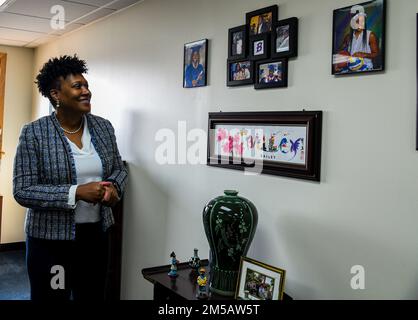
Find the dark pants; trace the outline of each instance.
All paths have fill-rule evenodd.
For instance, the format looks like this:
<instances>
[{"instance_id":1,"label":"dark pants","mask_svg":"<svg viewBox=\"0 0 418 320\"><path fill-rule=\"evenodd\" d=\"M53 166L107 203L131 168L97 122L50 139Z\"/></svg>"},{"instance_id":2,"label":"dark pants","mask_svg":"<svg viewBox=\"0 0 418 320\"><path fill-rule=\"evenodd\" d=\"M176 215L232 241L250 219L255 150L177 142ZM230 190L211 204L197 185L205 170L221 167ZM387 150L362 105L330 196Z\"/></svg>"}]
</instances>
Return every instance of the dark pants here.
<instances>
[{"instance_id":1,"label":"dark pants","mask_svg":"<svg viewBox=\"0 0 418 320\"><path fill-rule=\"evenodd\" d=\"M75 300L90 300L103 301L104 299L106 274L107 270L108 242L108 233L104 233L101 229L101 222L97 223L81 224L76 226L76 238L74 241L60 240L49 240L27 237L27 254L26 259L28 272L31 288L31 300L70 300L71 298ZM51 285L51 279L53 284L63 284L58 280L59 276L60 270L64 270L65 277L64 288L53 289L53 285ZM59 271L51 272L52 266L63 266L56 269Z\"/></svg>"}]
</instances>

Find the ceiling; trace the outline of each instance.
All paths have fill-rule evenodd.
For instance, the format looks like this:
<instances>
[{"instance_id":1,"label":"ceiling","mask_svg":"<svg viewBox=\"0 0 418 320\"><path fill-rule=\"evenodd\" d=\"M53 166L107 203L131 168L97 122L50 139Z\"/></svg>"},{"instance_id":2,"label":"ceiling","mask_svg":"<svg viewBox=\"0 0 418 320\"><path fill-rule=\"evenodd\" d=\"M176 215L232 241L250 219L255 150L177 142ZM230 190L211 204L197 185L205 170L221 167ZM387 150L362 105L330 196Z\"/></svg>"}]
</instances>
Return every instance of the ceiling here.
<instances>
[{"instance_id":1,"label":"ceiling","mask_svg":"<svg viewBox=\"0 0 418 320\"><path fill-rule=\"evenodd\" d=\"M64 34L75 30L90 23L114 13L142 0L51 0L7 0L5 4L0 8L0 45L5 45L25 47L35 47L58 38Z\"/></svg>"}]
</instances>

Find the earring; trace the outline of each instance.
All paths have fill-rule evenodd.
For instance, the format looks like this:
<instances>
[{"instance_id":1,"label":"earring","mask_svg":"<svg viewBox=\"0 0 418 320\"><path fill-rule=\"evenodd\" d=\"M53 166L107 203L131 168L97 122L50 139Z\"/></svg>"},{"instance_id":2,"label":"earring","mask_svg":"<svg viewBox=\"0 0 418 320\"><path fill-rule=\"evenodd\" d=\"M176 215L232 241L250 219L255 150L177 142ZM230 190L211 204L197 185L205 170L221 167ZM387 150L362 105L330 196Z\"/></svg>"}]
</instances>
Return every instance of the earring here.
<instances>
[{"instance_id":1,"label":"earring","mask_svg":"<svg viewBox=\"0 0 418 320\"><path fill-rule=\"evenodd\" d=\"M56 104L56 108L59 108L60 106L59 100L57 100Z\"/></svg>"}]
</instances>

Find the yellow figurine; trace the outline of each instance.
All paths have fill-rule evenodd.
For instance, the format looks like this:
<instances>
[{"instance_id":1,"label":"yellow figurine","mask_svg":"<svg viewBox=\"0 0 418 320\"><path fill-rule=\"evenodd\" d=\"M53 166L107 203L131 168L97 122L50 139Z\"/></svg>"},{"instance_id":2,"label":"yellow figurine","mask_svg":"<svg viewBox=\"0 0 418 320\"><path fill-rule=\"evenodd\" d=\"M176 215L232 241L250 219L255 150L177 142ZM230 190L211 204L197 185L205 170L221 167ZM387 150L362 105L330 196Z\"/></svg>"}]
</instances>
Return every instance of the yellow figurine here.
<instances>
[{"instance_id":1,"label":"yellow figurine","mask_svg":"<svg viewBox=\"0 0 418 320\"><path fill-rule=\"evenodd\" d=\"M200 299L204 299L208 298L207 289L206 291L207 281L206 272L205 268L200 268L199 271L199 275L197 278L198 289L197 298Z\"/></svg>"}]
</instances>

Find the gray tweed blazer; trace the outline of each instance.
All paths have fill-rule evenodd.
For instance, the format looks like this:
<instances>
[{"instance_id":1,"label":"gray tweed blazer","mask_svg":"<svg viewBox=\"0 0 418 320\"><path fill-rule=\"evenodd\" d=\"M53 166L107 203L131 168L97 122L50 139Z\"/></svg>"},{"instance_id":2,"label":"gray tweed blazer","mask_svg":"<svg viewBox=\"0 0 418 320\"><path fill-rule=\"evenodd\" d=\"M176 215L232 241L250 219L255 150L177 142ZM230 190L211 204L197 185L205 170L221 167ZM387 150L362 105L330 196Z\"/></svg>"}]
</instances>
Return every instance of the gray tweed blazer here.
<instances>
[{"instance_id":1,"label":"gray tweed blazer","mask_svg":"<svg viewBox=\"0 0 418 320\"><path fill-rule=\"evenodd\" d=\"M61 128L54 112L50 115L25 125L22 129L14 162L13 179L13 195L17 202L28 209L26 214L25 229L28 236L44 239L55 240L75 240L75 218L74 210L68 204L68 196L70 187L77 184L76 170L71 148ZM87 113L86 117L93 144L102 162L103 172L103 181L112 181L121 197L126 185L128 173L122 162L117 146L113 127L109 121L98 116ZM114 224L112 209L102 205L100 210L102 226L104 231Z\"/></svg>"}]
</instances>

